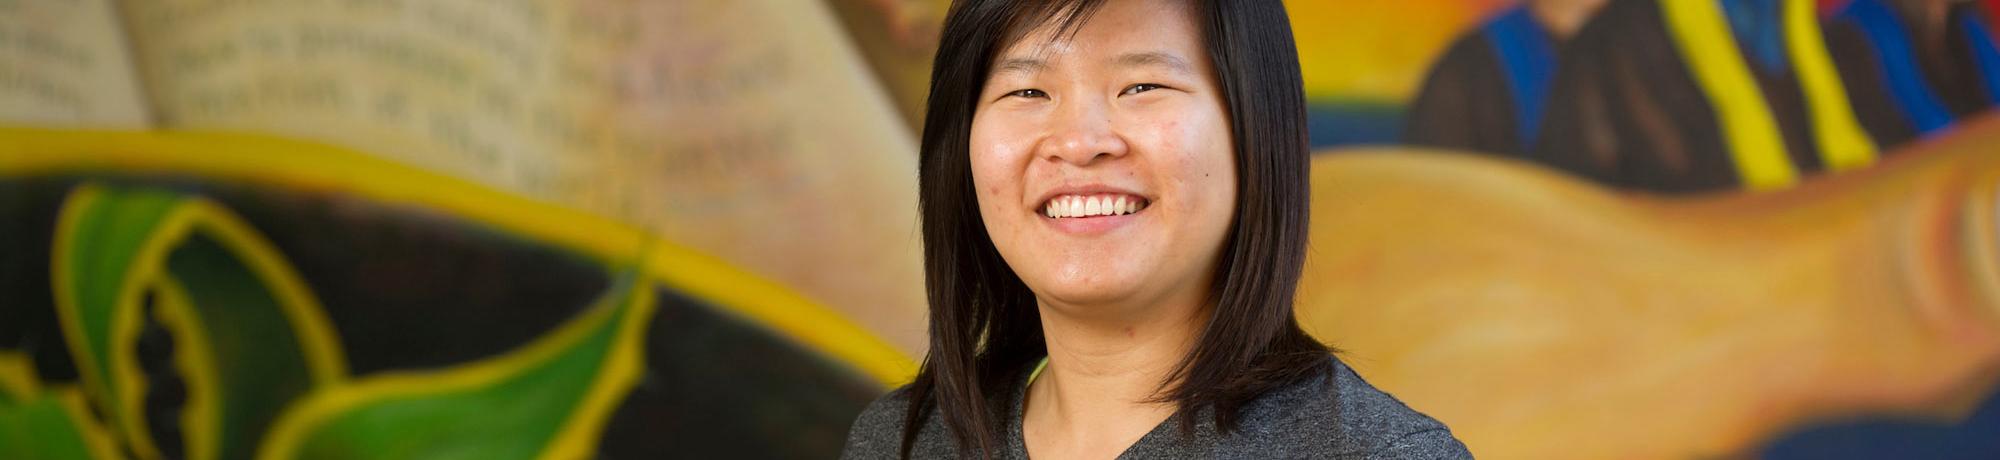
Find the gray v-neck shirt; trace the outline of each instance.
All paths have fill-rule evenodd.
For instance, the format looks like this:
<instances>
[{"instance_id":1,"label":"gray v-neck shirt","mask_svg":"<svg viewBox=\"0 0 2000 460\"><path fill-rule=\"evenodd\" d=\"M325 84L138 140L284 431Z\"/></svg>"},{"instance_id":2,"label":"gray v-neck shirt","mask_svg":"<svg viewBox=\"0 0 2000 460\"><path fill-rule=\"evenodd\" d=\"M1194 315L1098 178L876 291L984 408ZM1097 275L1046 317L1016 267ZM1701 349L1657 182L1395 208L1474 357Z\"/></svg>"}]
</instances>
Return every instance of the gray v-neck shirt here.
<instances>
[{"instance_id":1,"label":"gray v-neck shirt","mask_svg":"<svg viewBox=\"0 0 2000 460\"><path fill-rule=\"evenodd\" d=\"M1243 407L1237 431L1227 436L1220 435L1206 409L1200 413L1193 436L1185 436L1178 426L1185 413L1175 413L1123 452L1120 459L1186 458L1331 459L1466 459L1472 456L1443 424L1412 409L1390 395L1376 389L1340 361L1333 357L1329 372L1267 392ZM850 431L842 459L897 459L907 403L906 388L899 388L873 402L860 414ZM912 448L912 458L966 458L951 438L938 412L933 408ZM1011 409L998 456L1003 459L1027 459L1021 424L1026 377L1011 387Z\"/></svg>"}]
</instances>

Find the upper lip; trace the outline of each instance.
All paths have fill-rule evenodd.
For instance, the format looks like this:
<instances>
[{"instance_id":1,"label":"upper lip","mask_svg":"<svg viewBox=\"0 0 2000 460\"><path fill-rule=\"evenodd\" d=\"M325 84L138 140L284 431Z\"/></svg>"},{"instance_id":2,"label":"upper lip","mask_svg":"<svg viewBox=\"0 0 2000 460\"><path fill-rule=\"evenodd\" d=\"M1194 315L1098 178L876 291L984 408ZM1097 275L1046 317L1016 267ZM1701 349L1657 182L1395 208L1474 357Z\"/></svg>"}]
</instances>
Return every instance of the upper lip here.
<instances>
[{"instance_id":1,"label":"upper lip","mask_svg":"<svg viewBox=\"0 0 2000 460\"><path fill-rule=\"evenodd\" d=\"M1068 195L1124 194L1138 197L1149 203L1155 200L1151 197L1129 189L1102 184L1081 184L1061 186L1047 191L1036 200L1038 209L1047 207L1050 201L1059 196Z\"/></svg>"}]
</instances>

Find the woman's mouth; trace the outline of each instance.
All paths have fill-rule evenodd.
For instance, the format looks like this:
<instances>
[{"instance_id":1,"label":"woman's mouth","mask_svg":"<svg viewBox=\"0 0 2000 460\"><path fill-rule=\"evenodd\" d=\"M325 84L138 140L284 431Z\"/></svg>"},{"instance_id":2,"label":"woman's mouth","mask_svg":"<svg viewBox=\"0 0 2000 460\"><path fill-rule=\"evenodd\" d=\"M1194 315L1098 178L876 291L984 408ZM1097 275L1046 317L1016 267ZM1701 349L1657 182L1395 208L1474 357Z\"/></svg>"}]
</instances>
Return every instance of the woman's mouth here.
<instances>
[{"instance_id":1,"label":"woman's mouth","mask_svg":"<svg viewBox=\"0 0 2000 460\"><path fill-rule=\"evenodd\" d=\"M1112 193L1106 194L1072 195L1059 195L1050 200L1044 207L1044 213L1047 217L1061 219L1085 218L1124 215L1135 213L1145 208L1148 203L1144 198L1132 195Z\"/></svg>"}]
</instances>

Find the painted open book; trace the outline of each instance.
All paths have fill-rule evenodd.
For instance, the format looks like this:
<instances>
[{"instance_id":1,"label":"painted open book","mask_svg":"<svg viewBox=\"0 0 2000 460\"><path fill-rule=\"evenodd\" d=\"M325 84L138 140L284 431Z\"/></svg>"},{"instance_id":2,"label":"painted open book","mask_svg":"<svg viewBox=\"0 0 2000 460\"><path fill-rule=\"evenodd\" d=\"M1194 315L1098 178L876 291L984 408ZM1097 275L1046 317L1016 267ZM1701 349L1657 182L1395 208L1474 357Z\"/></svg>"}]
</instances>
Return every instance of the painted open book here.
<instances>
[{"instance_id":1,"label":"painted open book","mask_svg":"<svg viewBox=\"0 0 2000 460\"><path fill-rule=\"evenodd\" d=\"M914 374L927 342L914 175L928 55L947 2L927 0L725 1L528 0L0 0L0 458L435 458L826 458L838 452L855 413ZM1315 135L1312 248L1297 310L1303 324L1373 384L1446 423L1481 458L1679 458L1864 453L1883 444L1991 452L2000 354L2000 120L1977 116L1848 171L1803 177L1786 188L1663 195L1631 191L1514 157L1398 146L1396 130L1427 69L1457 37L1516 4L1497 0L1290 2ZM1460 86L1507 87L1474 72Z\"/></svg>"},{"instance_id":2,"label":"painted open book","mask_svg":"<svg viewBox=\"0 0 2000 460\"><path fill-rule=\"evenodd\" d=\"M0 456L15 458L426 458L446 451L486 458L659 457L823 457L839 449L849 420L888 383L907 376L923 331L904 322L921 314L914 236L914 135L829 6L818 2L285 1L251 2L89 0L0 2L0 233L7 242L0 261Z\"/></svg>"}]
</instances>

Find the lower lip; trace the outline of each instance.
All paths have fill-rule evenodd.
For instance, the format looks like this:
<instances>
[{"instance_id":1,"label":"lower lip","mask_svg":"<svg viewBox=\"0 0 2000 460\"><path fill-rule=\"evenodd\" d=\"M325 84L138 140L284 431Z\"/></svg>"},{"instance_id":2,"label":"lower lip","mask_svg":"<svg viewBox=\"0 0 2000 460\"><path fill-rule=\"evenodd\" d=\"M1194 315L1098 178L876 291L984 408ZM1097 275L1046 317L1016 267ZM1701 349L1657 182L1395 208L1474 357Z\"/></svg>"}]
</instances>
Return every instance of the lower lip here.
<instances>
[{"instance_id":1,"label":"lower lip","mask_svg":"<svg viewBox=\"0 0 2000 460\"><path fill-rule=\"evenodd\" d=\"M1100 216L1077 218L1052 218L1045 215L1037 215L1044 221L1061 233L1076 235L1090 235L1103 234L1133 222L1144 213L1144 209L1137 213L1108 216Z\"/></svg>"}]
</instances>

